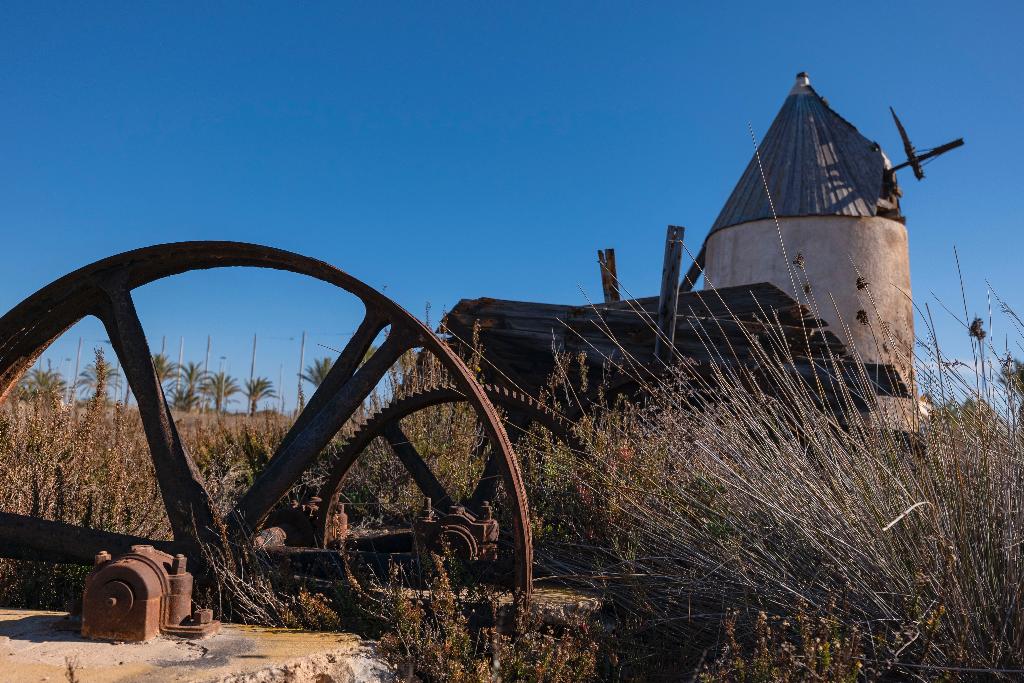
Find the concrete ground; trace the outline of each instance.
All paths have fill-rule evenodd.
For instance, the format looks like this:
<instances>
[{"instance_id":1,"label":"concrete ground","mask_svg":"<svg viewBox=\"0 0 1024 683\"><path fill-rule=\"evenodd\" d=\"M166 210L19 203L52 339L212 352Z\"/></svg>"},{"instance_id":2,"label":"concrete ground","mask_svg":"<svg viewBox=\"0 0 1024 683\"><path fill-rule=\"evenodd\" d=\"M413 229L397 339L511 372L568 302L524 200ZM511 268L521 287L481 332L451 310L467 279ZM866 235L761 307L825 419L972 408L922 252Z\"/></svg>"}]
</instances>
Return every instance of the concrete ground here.
<instances>
[{"instance_id":1,"label":"concrete ground","mask_svg":"<svg viewBox=\"0 0 1024 683\"><path fill-rule=\"evenodd\" d=\"M375 654L372 645L351 634L302 632L283 629L259 628L225 624L218 636L192 641L163 637L144 643L116 643L83 639L76 630L69 630L65 613L0 609L0 679L4 683L77 681L81 683L144 683L160 681L227 683L269 683L279 681L294 683L335 683L393 681L393 676Z\"/></svg>"}]
</instances>

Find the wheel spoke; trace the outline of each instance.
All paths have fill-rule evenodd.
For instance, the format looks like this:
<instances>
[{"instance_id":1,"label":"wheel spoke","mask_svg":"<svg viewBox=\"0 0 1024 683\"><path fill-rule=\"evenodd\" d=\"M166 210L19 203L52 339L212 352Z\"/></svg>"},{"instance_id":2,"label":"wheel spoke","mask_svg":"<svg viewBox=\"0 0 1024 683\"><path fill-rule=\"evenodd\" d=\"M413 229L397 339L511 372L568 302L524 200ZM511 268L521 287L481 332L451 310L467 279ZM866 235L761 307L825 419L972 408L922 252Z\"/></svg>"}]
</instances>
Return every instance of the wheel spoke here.
<instances>
[{"instance_id":1,"label":"wheel spoke","mask_svg":"<svg viewBox=\"0 0 1024 683\"><path fill-rule=\"evenodd\" d=\"M295 435L290 442L277 451L235 508L236 522L249 529L255 529L262 523L274 505L284 496L370 393L387 371L405 351L412 347L417 338L414 333L394 326L384 344L345 382L340 384L329 398L325 399L320 410L308 420L306 427Z\"/></svg>"},{"instance_id":2,"label":"wheel spoke","mask_svg":"<svg viewBox=\"0 0 1024 683\"><path fill-rule=\"evenodd\" d=\"M488 458L481 476L472 494L466 502L466 507L475 513L479 513L484 502L491 501L495 498L501 479L500 465L496 454L492 452ZM520 440L530 424L530 416L520 411L508 410L506 414L506 421L514 428L507 431L513 448L517 448Z\"/></svg>"},{"instance_id":3,"label":"wheel spoke","mask_svg":"<svg viewBox=\"0 0 1024 683\"><path fill-rule=\"evenodd\" d=\"M278 447L277 451L281 452L307 427L328 401L344 384L350 380L377 336L388 323L386 318L368 307L366 315L353 335L344 348L326 376L302 410Z\"/></svg>"},{"instance_id":4,"label":"wheel spoke","mask_svg":"<svg viewBox=\"0 0 1024 683\"><path fill-rule=\"evenodd\" d=\"M387 425L384 430L384 436L395 454L408 471L421 491L431 500L433 506L441 510L445 510L453 504L450 496L404 433L399 424L395 421Z\"/></svg>"},{"instance_id":5,"label":"wheel spoke","mask_svg":"<svg viewBox=\"0 0 1024 683\"><path fill-rule=\"evenodd\" d=\"M105 288L108 300L99 313L136 399L153 461L155 473L175 539L179 541L196 541L214 530L215 511L197 467L182 443L154 367L150 350L129 290L119 283Z\"/></svg>"},{"instance_id":6,"label":"wheel spoke","mask_svg":"<svg viewBox=\"0 0 1024 683\"><path fill-rule=\"evenodd\" d=\"M166 551L173 550L171 542L151 540L139 537L76 526L70 524L10 513L0 513L0 556L8 558L59 563L92 564L96 553L103 549L115 554L127 553L131 545L148 544Z\"/></svg>"}]
</instances>

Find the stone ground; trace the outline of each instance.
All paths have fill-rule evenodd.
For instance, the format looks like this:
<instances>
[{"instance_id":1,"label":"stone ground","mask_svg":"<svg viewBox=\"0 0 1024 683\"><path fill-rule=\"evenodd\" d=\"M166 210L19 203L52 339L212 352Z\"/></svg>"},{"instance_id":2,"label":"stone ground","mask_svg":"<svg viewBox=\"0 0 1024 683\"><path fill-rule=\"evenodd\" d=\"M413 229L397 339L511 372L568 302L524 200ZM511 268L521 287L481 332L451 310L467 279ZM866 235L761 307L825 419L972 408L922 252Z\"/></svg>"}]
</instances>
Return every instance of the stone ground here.
<instances>
[{"instance_id":1,"label":"stone ground","mask_svg":"<svg viewBox=\"0 0 1024 683\"><path fill-rule=\"evenodd\" d=\"M162 637L145 643L116 643L83 639L77 631L67 629L66 613L0 609L0 679L4 683L77 681L81 683L145 683L163 681L206 683L269 683L279 681L294 683L336 683L394 681L393 676L376 655L372 645L351 634L295 631L225 624L217 636L193 641Z\"/></svg>"}]
</instances>

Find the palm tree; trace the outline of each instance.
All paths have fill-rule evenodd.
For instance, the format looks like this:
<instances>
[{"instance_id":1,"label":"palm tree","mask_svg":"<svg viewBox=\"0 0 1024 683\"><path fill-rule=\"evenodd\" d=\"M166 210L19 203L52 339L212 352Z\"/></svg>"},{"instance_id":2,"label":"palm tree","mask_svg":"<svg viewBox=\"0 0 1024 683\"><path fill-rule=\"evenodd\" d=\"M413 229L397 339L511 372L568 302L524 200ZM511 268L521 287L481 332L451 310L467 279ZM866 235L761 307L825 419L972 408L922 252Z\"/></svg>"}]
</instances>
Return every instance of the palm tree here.
<instances>
[{"instance_id":1,"label":"palm tree","mask_svg":"<svg viewBox=\"0 0 1024 683\"><path fill-rule=\"evenodd\" d=\"M176 369L177 373L176 377L180 377L180 382L175 380L176 387L172 392L172 404L177 409L192 412L201 406L203 392L202 388L207 376L200 363L190 362Z\"/></svg>"},{"instance_id":2,"label":"palm tree","mask_svg":"<svg viewBox=\"0 0 1024 683\"><path fill-rule=\"evenodd\" d=\"M220 372L207 375L202 384L202 393L213 402L215 411L218 413L222 412L225 405L230 402L233 395L239 393L240 388L236 380L225 372Z\"/></svg>"},{"instance_id":3,"label":"palm tree","mask_svg":"<svg viewBox=\"0 0 1024 683\"><path fill-rule=\"evenodd\" d=\"M185 384L181 384L177 389L173 389L170 394L170 400L171 404L175 409L190 412L198 410L201 406L201 396L196 392L192 390Z\"/></svg>"},{"instance_id":4,"label":"palm tree","mask_svg":"<svg viewBox=\"0 0 1024 683\"><path fill-rule=\"evenodd\" d=\"M263 377L257 377L246 381L243 391L247 398L250 416L256 414L258 401L277 397L270 379Z\"/></svg>"},{"instance_id":5,"label":"palm tree","mask_svg":"<svg viewBox=\"0 0 1024 683\"><path fill-rule=\"evenodd\" d=\"M48 365L47 369L39 368L31 370L22 381L20 388L22 395L27 398L32 398L42 396L63 395L66 391L66 383L61 374Z\"/></svg>"},{"instance_id":6,"label":"palm tree","mask_svg":"<svg viewBox=\"0 0 1024 683\"><path fill-rule=\"evenodd\" d=\"M302 379L312 384L316 388L322 383L333 366L333 361L327 357L323 357L313 361L305 370L301 375Z\"/></svg>"}]
</instances>

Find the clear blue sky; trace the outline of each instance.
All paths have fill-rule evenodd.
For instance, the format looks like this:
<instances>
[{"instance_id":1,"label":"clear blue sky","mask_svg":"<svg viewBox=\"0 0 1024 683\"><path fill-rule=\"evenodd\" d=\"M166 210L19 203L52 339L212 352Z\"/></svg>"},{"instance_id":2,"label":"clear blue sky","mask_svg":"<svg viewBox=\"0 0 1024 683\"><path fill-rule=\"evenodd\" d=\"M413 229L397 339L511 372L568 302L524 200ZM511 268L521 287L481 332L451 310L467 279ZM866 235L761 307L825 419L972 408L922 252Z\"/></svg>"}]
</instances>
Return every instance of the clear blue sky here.
<instances>
[{"instance_id":1,"label":"clear blue sky","mask_svg":"<svg viewBox=\"0 0 1024 683\"><path fill-rule=\"evenodd\" d=\"M320 257L379 287L422 318L429 303L432 321L462 297L486 296L571 303L600 293L595 249L615 246L622 280L637 296L656 293L665 224L686 224L688 244L699 244L752 153L747 124L763 135L800 69L837 110L897 160L903 155L886 106L894 105L920 148L963 135L968 145L930 166L924 183L901 172L916 298L923 302L933 294L960 309L953 246L960 249L971 311L985 312L985 279L1009 302L1020 302L1023 134L1024 11L1020 3L818 3L195 3L7 3L0 12L0 251L0 309L5 310L47 282L97 258L151 243L193 239L233 239L265 243ZM344 299L286 276L234 272L186 276L139 292L139 308L154 348L165 338L173 356L183 335L186 359L201 360L212 334L213 365L247 377L252 334L260 336L257 372L276 380L283 367L289 401L293 401L300 331L312 334L306 359L342 345L358 310ZM45 357L59 366L82 335L88 347L104 337L97 325L76 327ZM962 342L954 321L940 315L940 325L954 347Z\"/></svg>"}]
</instances>

